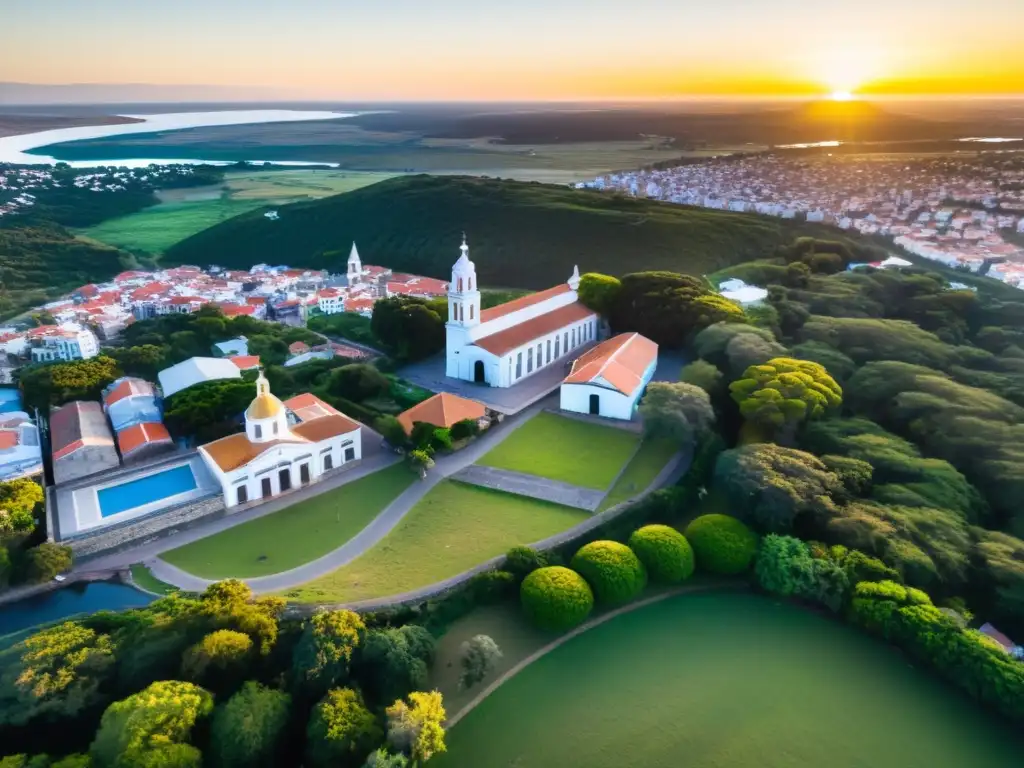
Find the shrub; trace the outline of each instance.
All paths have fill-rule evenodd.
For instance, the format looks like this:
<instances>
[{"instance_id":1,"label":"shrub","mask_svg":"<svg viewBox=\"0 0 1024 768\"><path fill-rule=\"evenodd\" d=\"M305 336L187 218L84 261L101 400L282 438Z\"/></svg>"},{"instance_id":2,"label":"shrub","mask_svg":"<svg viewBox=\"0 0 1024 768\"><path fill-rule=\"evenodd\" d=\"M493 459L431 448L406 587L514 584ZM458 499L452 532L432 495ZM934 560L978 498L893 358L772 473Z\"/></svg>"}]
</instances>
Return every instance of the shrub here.
<instances>
[{"instance_id":1,"label":"shrub","mask_svg":"<svg viewBox=\"0 0 1024 768\"><path fill-rule=\"evenodd\" d=\"M686 538L692 546L697 566L712 573L724 575L733 575L741 573L748 569L757 551L758 539L755 533L739 520L730 516L718 514L702 515L691 522L684 532Z\"/></svg>"},{"instance_id":2,"label":"shrub","mask_svg":"<svg viewBox=\"0 0 1024 768\"><path fill-rule=\"evenodd\" d=\"M782 596L807 596L812 592L814 562L811 556L809 547L802 541L793 537L768 534L762 541L757 555L755 574L757 582L765 591Z\"/></svg>"},{"instance_id":3,"label":"shrub","mask_svg":"<svg viewBox=\"0 0 1024 768\"><path fill-rule=\"evenodd\" d=\"M435 428L432 434L431 445L437 450L451 450L453 443L450 429L446 428Z\"/></svg>"},{"instance_id":4,"label":"shrub","mask_svg":"<svg viewBox=\"0 0 1024 768\"><path fill-rule=\"evenodd\" d=\"M355 363L336 369L331 373L327 389L333 394L357 402L386 394L390 390L391 384L387 377L373 366L365 363Z\"/></svg>"},{"instance_id":5,"label":"shrub","mask_svg":"<svg viewBox=\"0 0 1024 768\"><path fill-rule=\"evenodd\" d=\"M374 429L390 444L395 447L400 448L405 446L409 442L409 438L400 422L394 416L388 415L383 415L374 422Z\"/></svg>"},{"instance_id":6,"label":"shrub","mask_svg":"<svg viewBox=\"0 0 1024 768\"><path fill-rule=\"evenodd\" d=\"M476 436L480 431L479 421L475 419L465 419L455 423L450 429L451 438L455 440L460 440Z\"/></svg>"},{"instance_id":7,"label":"shrub","mask_svg":"<svg viewBox=\"0 0 1024 768\"><path fill-rule=\"evenodd\" d=\"M554 630L566 630L583 622L594 608L594 595L586 580L577 572L561 566L549 566L532 571L522 583L520 593L522 606L529 619L542 628Z\"/></svg>"},{"instance_id":8,"label":"shrub","mask_svg":"<svg viewBox=\"0 0 1024 768\"><path fill-rule=\"evenodd\" d=\"M526 546L516 546L509 550L506 555L505 569L515 575L520 581L532 572L550 564L544 554Z\"/></svg>"},{"instance_id":9,"label":"shrub","mask_svg":"<svg viewBox=\"0 0 1024 768\"><path fill-rule=\"evenodd\" d=\"M627 546L618 542L605 540L592 542L579 549L572 559L570 566L584 577L591 586L597 599L602 602L609 603L625 602L636 597L646 586L647 576L643 565L634 552Z\"/></svg>"},{"instance_id":10,"label":"shrub","mask_svg":"<svg viewBox=\"0 0 1024 768\"><path fill-rule=\"evenodd\" d=\"M664 583L678 583L690 577L695 569L693 550L683 535L669 526L655 524L640 528L631 535L628 543L646 569L652 580Z\"/></svg>"},{"instance_id":11,"label":"shrub","mask_svg":"<svg viewBox=\"0 0 1024 768\"><path fill-rule=\"evenodd\" d=\"M307 729L307 751L309 763L316 768L324 768L341 765L356 766L361 764L383 737L383 732L372 713L364 705L358 693L348 688L338 688L330 691L314 708Z\"/></svg>"}]
</instances>

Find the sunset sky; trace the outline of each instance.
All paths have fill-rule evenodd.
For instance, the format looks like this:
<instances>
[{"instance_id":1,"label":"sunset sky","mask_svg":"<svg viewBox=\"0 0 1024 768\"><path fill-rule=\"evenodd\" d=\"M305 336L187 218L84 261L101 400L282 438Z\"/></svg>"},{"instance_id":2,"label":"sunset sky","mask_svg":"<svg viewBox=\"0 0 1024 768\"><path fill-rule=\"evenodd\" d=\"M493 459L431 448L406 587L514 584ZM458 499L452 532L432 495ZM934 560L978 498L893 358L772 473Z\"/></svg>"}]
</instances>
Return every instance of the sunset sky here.
<instances>
[{"instance_id":1,"label":"sunset sky","mask_svg":"<svg viewBox=\"0 0 1024 768\"><path fill-rule=\"evenodd\" d=\"M850 92L866 95L925 94L999 94L1024 92L1024 0L988 0L980 7L965 6L960 0L818 0L689 0L521 0L499 4L482 0L113 0L0 0L4 41L0 48L0 81L48 84L83 83L141 83L257 87L266 98L389 100L481 100L678 98L691 95L798 96Z\"/></svg>"}]
</instances>

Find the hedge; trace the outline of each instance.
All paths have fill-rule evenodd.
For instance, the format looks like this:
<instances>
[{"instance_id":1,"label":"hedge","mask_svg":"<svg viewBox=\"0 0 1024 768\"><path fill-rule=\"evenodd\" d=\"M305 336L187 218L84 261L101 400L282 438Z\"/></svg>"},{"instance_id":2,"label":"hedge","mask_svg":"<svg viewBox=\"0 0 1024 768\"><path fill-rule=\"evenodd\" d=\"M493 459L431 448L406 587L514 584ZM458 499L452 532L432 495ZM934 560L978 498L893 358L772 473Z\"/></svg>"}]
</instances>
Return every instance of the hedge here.
<instances>
[{"instance_id":1,"label":"hedge","mask_svg":"<svg viewBox=\"0 0 1024 768\"><path fill-rule=\"evenodd\" d=\"M585 578L592 588L597 599L605 603L618 603L633 599L643 590L647 582L646 570L636 554L627 546L618 542L605 540L590 543L578 550L571 560L570 566Z\"/></svg>"},{"instance_id":2,"label":"hedge","mask_svg":"<svg viewBox=\"0 0 1024 768\"><path fill-rule=\"evenodd\" d=\"M594 608L594 595L586 580L577 572L561 566L550 566L535 570L526 577L521 586L520 595L523 608L529 619L542 628L554 630L566 630L583 622Z\"/></svg>"},{"instance_id":3,"label":"hedge","mask_svg":"<svg viewBox=\"0 0 1024 768\"><path fill-rule=\"evenodd\" d=\"M687 527L684 534L693 549L697 566L703 570L720 575L735 575L746 571L750 566L757 551L758 539L756 534L742 522L730 516L718 514L709 514L694 519Z\"/></svg>"},{"instance_id":4,"label":"hedge","mask_svg":"<svg viewBox=\"0 0 1024 768\"><path fill-rule=\"evenodd\" d=\"M682 582L693 574L695 567L695 561L693 551L689 543L681 533L666 525L655 524L641 527L630 536L628 544L644 566L653 581L672 584Z\"/></svg>"}]
</instances>

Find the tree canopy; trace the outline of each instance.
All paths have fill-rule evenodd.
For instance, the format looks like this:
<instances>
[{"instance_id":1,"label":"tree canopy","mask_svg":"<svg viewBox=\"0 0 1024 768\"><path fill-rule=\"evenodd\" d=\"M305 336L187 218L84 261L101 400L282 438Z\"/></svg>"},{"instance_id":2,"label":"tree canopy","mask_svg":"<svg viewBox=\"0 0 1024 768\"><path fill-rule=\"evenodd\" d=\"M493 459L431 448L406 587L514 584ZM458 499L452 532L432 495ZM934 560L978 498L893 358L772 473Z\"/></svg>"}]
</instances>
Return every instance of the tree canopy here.
<instances>
[{"instance_id":1,"label":"tree canopy","mask_svg":"<svg viewBox=\"0 0 1024 768\"><path fill-rule=\"evenodd\" d=\"M755 423L778 430L787 427L792 428L807 420L820 417L842 405L843 390L820 364L791 358L774 358L761 365L752 366L745 371L743 377L730 384L730 391L743 416Z\"/></svg>"},{"instance_id":2,"label":"tree canopy","mask_svg":"<svg viewBox=\"0 0 1024 768\"><path fill-rule=\"evenodd\" d=\"M700 387L688 383L652 382L648 386L639 408L645 434L651 437L665 437L679 444L687 443L703 435L715 421L715 414L708 393Z\"/></svg>"}]
</instances>

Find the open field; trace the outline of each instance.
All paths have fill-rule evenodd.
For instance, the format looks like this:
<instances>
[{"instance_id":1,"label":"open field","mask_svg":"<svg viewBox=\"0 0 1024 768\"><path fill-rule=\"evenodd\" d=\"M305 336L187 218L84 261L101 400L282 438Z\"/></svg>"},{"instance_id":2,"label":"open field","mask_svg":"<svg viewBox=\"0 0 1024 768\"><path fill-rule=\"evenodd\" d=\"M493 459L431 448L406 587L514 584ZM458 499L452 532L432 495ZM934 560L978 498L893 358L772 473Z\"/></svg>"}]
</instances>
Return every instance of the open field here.
<instances>
[{"instance_id":1,"label":"open field","mask_svg":"<svg viewBox=\"0 0 1024 768\"><path fill-rule=\"evenodd\" d=\"M1004 768L1017 764L1024 742L1006 726L927 673L913 668L886 645L812 612L750 594L708 593L673 597L613 619L567 642L503 684L447 734L448 752L433 759L438 768L485 765L542 768L576 765L598 768L627 765L661 768L689 765L710 768L952 768ZM509 640L513 648L532 641L512 635Z\"/></svg>"},{"instance_id":2,"label":"open field","mask_svg":"<svg viewBox=\"0 0 1024 768\"><path fill-rule=\"evenodd\" d=\"M642 492L651 484L673 456L678 452L679 446L667 439L648 439L643 441L640 448L597 510L599 512L625 501Z\"/></svg>"},{"instance_id":3,"label":"open field","mask_svg":"<svg viewBox=\"0 0 1024 768\"><path fill-rule=\"evenodd\" d=\"M580 421L541 411L479 460L478 464L535 475L588 488L603 490L609 487L635 450L639 439L637 434L623 430Z\"/></svg>"},{"instance_id":4,"label":"open field","mask_svg":"<svg viewBox=\"0 0 1024 768\"><path fill-rule=\"evenodd\" d=\"M226 172L223 185L169 190L158 193L162 203L136 213L110 220L79 232L85 237L132 251L159 254L179 241L235 216L265 206L321 198L354 190L394 176L393 174L304 169L305 170Z\"/></svg>"},{"instance_id":5,"label":"open field","mask_svg":"<svg viewBox=\"0 0 1024 768\"><path fill-rule=\"evenodd\" d=\"M398 594L433 584L461 573L520 544L533 543L572 527L588 517L586 512L445 480L429 492L378 545L348 565L326 576L284 593L283 597L308 602L330 602L353 601Z\"/></svg>"},{"instance_id":6,"label":"open field","mask_svg":"<svg viewBox=\"0 0 1024 768\"><path fill-rule=\"evenodd\" d=\"M361 530L416 479L404 464L399 463L338 488L270 514L162 554L161 559L202 578L217 579L232 577L249 578L282 572L319 558L345 543Z\"/></svg>"}]
</instances>

